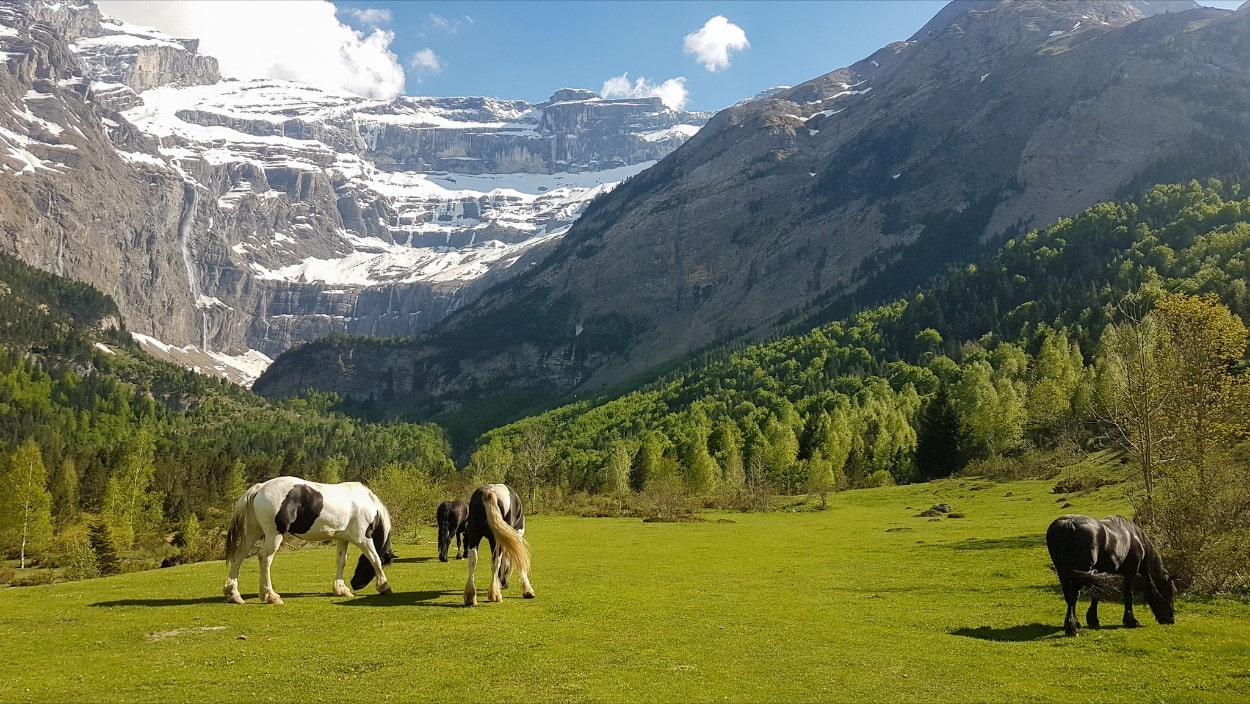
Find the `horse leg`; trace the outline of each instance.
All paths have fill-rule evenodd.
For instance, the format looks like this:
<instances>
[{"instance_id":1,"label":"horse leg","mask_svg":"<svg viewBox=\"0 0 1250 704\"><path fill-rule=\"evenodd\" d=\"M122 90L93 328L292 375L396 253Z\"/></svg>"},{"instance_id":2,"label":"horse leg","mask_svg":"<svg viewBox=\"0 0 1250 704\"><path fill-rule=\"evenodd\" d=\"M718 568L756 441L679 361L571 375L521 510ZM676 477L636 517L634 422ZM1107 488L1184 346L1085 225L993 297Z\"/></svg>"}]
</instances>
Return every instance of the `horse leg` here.
<instances>
[{"instance_id":1,"label":"horse leg","mask_svg":"<svg viewBox=\"0 0 1250 704\"><path fill-rule=\"evenodd\" d=\"M231 562L227 580L222 591L228 603L244 604L245 602L238 590L238 577L242 566L252 546L260 536L259 530L252 530L252 526L246 526L241 549Z\"/></svg>"},{"instance_id":2,"label":"horse leg","mask_svg":"<svg viewBox=\"0 0 1250 704\"><path fill-rule=\"evenodd\" d=\"M1124 596L1124 609L1123 624L1125 627L1132 628L1139 626L1139 622L1135 617L1133 611L1133 582L1137 569L1135 566L1132 570L1125 573L1123 586Z\"/></svg>"},{"instance_id":3,"label":"horse leg","mask_svg":"<svg viewBox=\"0 0 1250 704\"><path fill-rule=\"evenodd\" d=\"M1080 626L1076 610L1077 600L1079 593L1079 586L1070 580L1062 580L1063 591L1067 607L1064 624L1065 634L1068 636L1075 636Z\"/></svg>"},{"instance_id":4,"label":"horse leg","mask_svg":"<svg viewBox=\"0 0 1250 704\"><path fill-rule=\"evenodd\" d=\"M467 606L476 606L477 602L476 591L474 581L474 572L478 558L478 548L475 546L467 549L468 569L468 577L464 592L464 604Z\"/></svg>"},{"instance_id":5,"label":"horse leg","mask_svg":"<svg viewBox=\"0 0 1250 704\"><path fill-rule=\"evenodd\" d=\"M521 569L520 573L520 577L523 589L523 597L527 599L535 598L535 594L527 574L527 571Z\"/></svg>"},{"instance_id":6,"label":"horse leg","mask_svg":"<svg viewBox=\"0 0 1250 704\"><path fill-rule=\"evenodd\" d=\"M488 601L495 602L502 602L500 573L505 561L502 555L502 550L494 545L492 545L492 580L488 598Z\"/></svg>"},{"instance_id":7,"label":"horse leg","mask_svg":"<svg viewBox=\"0 0 1250 704\"><path fill-rule=\"evenodd\" d=\"M354 597L353 593L345 583L343 579L348 547L348 541L338 541L338 546L336 562L336 577L333 587L333 592L335 596Z\"/></svg>"},{"instance_id":8,"label":"horse leg","mask_svg":"<svg viewBox=\"0 0 1250 704\"><path fill-rule=\"evenodd\" d=\"M467 557L467 541L463 540L463 532L456 532L455 536L457 549L456 556L458 560Z\"/></svg>"},{"instance_id":9,"label":"horse leg","mask_svg":"<svg viewBox=\"0 0 1250 704\"><path fill-rule=\"evenodd\" d=\"M509 585L508 579L511 569L511 564L509 559L505 556L501 555L499 562L499 580L502 589L507 589Z\"/></svg>"},{"instance_id":10,"label":"horse leg","mask_svg":"<svg viewBox=\"0 0 1250 704\"><path fill-rule=\"evenodd\" d=\"M275 534L266 538L258 556L260 567L260 580L259 595L262 603L277 604L283 604L281 597L272 587L271 576L271 566L274 556L282 544L283 534Z\"/></svg>"},{"instance_id":11,"label":"horse leg","mask_svg":"<svg viewBox=\"0 0 1250 704\"><path fill-rule=\"evenodd\" d=\"M374 568L376 575L376 581L377 589L379 594L389 594L392 590L383 569L382 561L372 541L367 540L357 546L361 548L364 555Z\"/></svg>"},{"instance_id":12,"label":"horse leg","mask_svg":"<svg viewBox=\"0 0 1250 704\"><path fill-rule=\"evenodd\" d=\"M523 589L522 598L530 599L535 597L535 593L529 580L528 575L526 570L520 570L520 577ZM524 535L524 528L518 530L523 539Z\"/></svg>"},{"instance_id":13,"label":"horse leg","mask_svg":"<svg viewBox=\"0 0 1250 704\"><path fill-rule=\"evenodd\" d=\"M1092 628L1100 628L1100 622L1097 611L1098 605L1098 596L1091 594L1091 603L1086 615L1087 625Z\"/></svg>"}]
</instances>

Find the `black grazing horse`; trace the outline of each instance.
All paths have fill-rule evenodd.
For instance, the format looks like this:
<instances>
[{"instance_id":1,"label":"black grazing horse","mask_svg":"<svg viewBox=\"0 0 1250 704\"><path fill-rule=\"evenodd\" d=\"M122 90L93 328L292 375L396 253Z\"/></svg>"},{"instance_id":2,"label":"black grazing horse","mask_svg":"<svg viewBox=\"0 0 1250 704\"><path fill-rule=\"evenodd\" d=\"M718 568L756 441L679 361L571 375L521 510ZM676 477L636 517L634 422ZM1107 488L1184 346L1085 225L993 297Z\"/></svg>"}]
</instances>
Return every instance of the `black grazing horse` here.
<instances>
[{"instance_id":1,"label":"black grazing horse","mask_svg":"<svg viewBox=\"0 0 1250 704\"><path fill-rule=\"evenodd\" d=\"M477 602L474 575L480 542L484 536L492 548L492 581L488 599L493 602L502 602L501 588L507 588L507 578L513 567L519 570L525 599L535 596L527 574L530 566L529 548L524 538L525 522L521 503L516 493L505 484L490 484L477 489L470 499L465 541L468 558L468 578L464 593L465 606L474 606Z\"/></svg>"},{"instance_id":2,"label":"black grazing horse","mask_svg":"<svg viewBox=\"0 0 1250 704\"><path fill-rule=\"evenodd\" d=\"M1065 515L1052 522L1046 532L1047 547L1062 586L1067 606L1064 626L1067 636L1075 636L1080 626L1076 613L1077 594L1084 587L1091 591L1091 604L1087 613L1087 625L1096 628L1100 625L1097 613L1099 595L1120 587L1117 575L1121 578L1125 606L1123 624L1127 627L1137 627L1139 623L1133 614L1133 589L1135 578L1142 577L1146 601L1158 622L1162 624L1174 624L1174 585L1152 543L1135 523L1118 515L1100 520L1081 515Z\"/></svg>"},{"instance_id":3,"label":"black grazing horse","mask_svg":"<svg viewBox=\"0 0 1250 704\"><path fill-rule=\"evenodd\" d=\"M467 548L462 545L462 537L466 530L469 511L468 502L462 499L445 501L439 505L437 510L438 538L438 553L440 561L447 562L451 540L454 535L457 548L456 559L461 559L466 556Z\"/></svg>"}]
</instances>

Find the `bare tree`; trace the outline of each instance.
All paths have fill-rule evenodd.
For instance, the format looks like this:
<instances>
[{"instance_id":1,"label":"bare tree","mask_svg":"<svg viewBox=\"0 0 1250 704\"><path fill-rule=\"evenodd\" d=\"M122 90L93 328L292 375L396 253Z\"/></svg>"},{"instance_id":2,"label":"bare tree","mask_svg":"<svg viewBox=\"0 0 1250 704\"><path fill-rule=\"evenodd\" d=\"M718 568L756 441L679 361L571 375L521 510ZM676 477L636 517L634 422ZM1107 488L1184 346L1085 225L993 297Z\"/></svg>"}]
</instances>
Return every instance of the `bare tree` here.
<instances>
[{"instance_id":1,"label":"bare tree","mask_svg":"<svg viewBox=\"0 0 1250 704\"><path fill-rule=\"evenodd\" d=\"M526 428L517 444L513 449L513 454L516 465L527 484L528 490L529 506L535 506L538 485L548 477L554 458L553 430L547 423L533 423Z\"/></svg>"},{"instance_id":2,"label":"bare tree","mask_svg":"<svg viewBox=\"0 0 1250 704\"><path fill-rule=\"evenodd\" d=\"M1166 461L1165 448L1170 440L1164 415L1166 410L1166 383L1158 360L1159 326L1154 317L1145 313L1146 305L1138 298L1126 298L1119 306L1122 322L1108 326L1103 335L1098 397L1094 407L1096 417L1108 427L1112 439L1141 467L1148 505L1153 499L1157 466Z\"/></svg>"}]
</instances>

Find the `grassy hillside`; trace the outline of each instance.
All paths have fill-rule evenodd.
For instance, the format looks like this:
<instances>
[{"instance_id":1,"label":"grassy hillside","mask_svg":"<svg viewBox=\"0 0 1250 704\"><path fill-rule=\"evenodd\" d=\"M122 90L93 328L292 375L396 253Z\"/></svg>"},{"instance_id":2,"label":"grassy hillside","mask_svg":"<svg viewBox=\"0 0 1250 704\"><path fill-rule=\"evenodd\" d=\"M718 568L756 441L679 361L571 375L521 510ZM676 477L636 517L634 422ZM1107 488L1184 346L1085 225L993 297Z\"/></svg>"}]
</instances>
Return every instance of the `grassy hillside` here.
<instances>
[{"instance_id":1,"label":"grassy hillside","mask_svg":"<svg viewBox=\"0 0 1250 704\"><path fill-rule=\"evenodd\" d=\"M521 600L515 585L503 603L461 608L465 562L438 563L432 541L396 547L402 558L389 573L396 594L329 597L334 552L324 547L280 554L274 564L275 585L288 601L280 608L256 603L256 562L248 561L241 582L248 605L227 606L219 594L226 567L219 562L42 587L0 590L0 642L6 643L6 676L0 679L0 701L540 701L1104 701L1244 701L1250 689L1249 606L1232 600L1180 601L1176 626L1159 627L1142 608L1142 629L1120 629L1118 606L1104 605L1102 630L1062 637L1063 606L1041 537L1050 519L1069 510L1100 515L1128 510L1115 487L1086 495L1055 497L1048 482L996 483L969 479L840 493L827 511L709 514L694 524L540 516L530 522L537 600ZM940 500L965 516L933 520L915 515Z\"/></svg>"}]
</instances>

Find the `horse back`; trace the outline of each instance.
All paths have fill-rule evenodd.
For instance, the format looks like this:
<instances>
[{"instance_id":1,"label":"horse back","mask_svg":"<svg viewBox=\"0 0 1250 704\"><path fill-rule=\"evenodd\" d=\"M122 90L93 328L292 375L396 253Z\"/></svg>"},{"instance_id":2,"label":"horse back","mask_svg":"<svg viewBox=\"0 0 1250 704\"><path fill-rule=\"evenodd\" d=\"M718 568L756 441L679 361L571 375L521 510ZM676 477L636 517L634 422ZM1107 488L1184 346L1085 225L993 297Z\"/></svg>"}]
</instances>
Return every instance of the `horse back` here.
<instances>
[{"instance_id":1,"label":"horse back","mask_svg":"<svg viewBox=\"0 0 1250 704\"><path fill-rule=\"evenodd\" d=\"M524 518L522 504L516 493L505 484L491 484L476 489L467 504L466 532L470 540L470 544L484 536L492 536L486 517L485 500L486 492L490 490L496 498L503 518L511 526L519 531L524 531Z\"/></svg>"},{"instance_id":2,"label":"horse back","mask_svg":"<svg viewBox=\"0 0 1250 704\"><path fill-rule=\"evenodd\" d=\"M469 510L469 501L461 499L445 501L438 506L437 513L437 519L440 525L445 524L454 529L462 529L468 518Z\"/></svg>"},{"instance_id":3,"label":"horse back","mask_svg":"<svg viewBox=\"0 0 1250 704\"><path fill-rule=\"evenodd\" d=\"M1144 553L1144 537L1139 527L1127 519L1117 516L1101 520L1081 515L1065 515L1052 522L1046 533L1048 551L1057 570L1061 572L1076 570L1120 573L1125 565L1139 563Z\"/></svg>"},{"instance_id":4,"label":"horse back","mask_svg":"<svg viewBox=\"0 0 1250 704\"><path fill-rule=\"evenodd\" d=\"M358 482L348 482L337 484L325 484L307 481L296 477L284 476L264 482L257 495L254 508L258 520L264 528L269 522L278 533L295 535L314 540L335 538L354 524L359 524L363 532L382 519L381 503L366 486Z\"/></svg>"}]
</instances>

